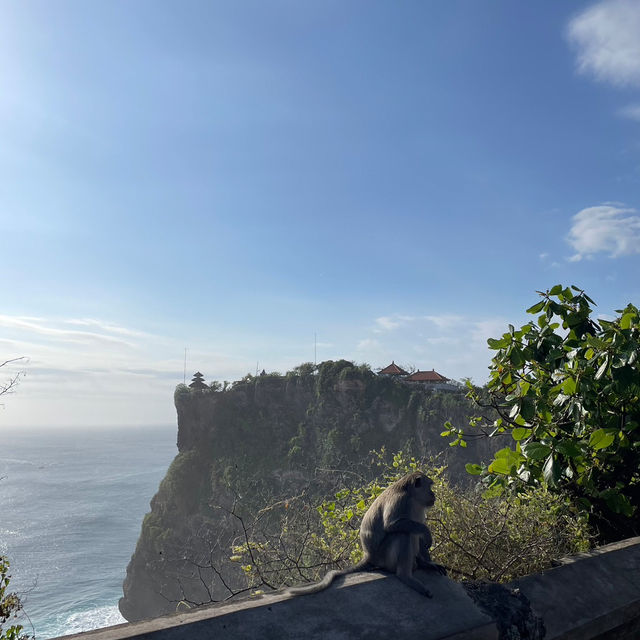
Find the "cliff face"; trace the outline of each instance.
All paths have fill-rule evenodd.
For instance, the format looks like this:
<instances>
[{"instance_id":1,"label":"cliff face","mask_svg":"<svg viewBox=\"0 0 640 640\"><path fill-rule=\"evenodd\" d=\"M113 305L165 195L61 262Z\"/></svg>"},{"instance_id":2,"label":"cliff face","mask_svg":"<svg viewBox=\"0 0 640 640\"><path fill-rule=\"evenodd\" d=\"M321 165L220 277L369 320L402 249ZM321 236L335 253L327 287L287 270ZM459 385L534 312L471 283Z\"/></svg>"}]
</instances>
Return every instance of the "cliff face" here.
<instances>
[{"instance_id":1,"label":"cliff face","mask_svg":"<svg viewBox=\"0 0 640 640\"><path fill-rule=\"evenodd\" d=\"M446 452L450 475L464 477L464 463L488 458L488 442L470 442L468 449L451 449L439 435L446 420L462 426L475 411L462 392L437 392L376 376L367 369L344 361L321 363L315 375L301 368L284 376L262 376L241 381L226 391L192 391L180 384L175 395L178 423L178 453L151 502L151 512L145 517L137 547L127 569L120 606L123 616L131 621L174 612L178 602L197 603L220 599L229 594L212 588L199 569L199 564L215 565L221 582L237 586L243 581L238 568L228 561L231 544L240 532L235 509L239 495L254 496L254 506L260 506L258 497L267 487L271 495L286 495L314 476L316 468L352 466L365 463L371 450L383 447L392 451L408 446L415 452Z\"/></svg>"}]
</instances>

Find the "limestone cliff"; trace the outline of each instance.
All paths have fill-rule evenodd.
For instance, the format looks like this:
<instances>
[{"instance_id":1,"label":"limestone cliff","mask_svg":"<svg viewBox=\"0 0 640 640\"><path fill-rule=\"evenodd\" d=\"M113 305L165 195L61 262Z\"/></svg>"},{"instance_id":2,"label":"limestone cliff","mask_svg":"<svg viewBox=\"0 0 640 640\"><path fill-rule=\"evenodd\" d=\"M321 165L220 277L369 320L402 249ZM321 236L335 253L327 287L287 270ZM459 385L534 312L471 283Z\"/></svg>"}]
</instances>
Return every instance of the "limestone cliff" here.
<instances>
[{"instance_id":1,"label":"limestone cliff","mask_svg":"<svg viewBox=\"0 0 640 640\"><path fill-rule=\"evenodd\" d=\"M276 375L250 376L224 391L195 391L179 384L175 396L178 421L178 453L151 502L151 512L145 517L137 547L127 569L120 606L121 613L131 621L175 611L178 601L201 602L220 599L225 593L211 593L198 574L196 556L213 562L225 583L237 585L241 580L237 567L228 562L231 542L238 533L238 521L229 513L237 495L259 495L258 488L268 486L273 495L294 491L297 485L312 477L316 468L363 464L371 450L384 447L392 451L411 445L413 452L446 452L451 475L464 476L464 463L489 457L477 447L486 445L471 442L466 450L450 449L439 435L446 420L462 425L474 411L462 392L439 392L376 376L366 366L358 367L347 361L329 362L315 368L302 366L284 376Z\"/></svg>"}]
</instances>

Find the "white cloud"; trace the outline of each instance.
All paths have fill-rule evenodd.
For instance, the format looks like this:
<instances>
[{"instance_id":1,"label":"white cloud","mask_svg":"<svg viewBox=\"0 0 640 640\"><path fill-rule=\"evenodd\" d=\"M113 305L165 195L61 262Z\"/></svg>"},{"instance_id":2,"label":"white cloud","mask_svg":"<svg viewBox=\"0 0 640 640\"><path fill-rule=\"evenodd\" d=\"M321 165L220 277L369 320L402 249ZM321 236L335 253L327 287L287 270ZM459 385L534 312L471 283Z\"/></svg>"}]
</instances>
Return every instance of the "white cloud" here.
<instances>
[{"instance_id":1,"label":"white cloud","mask_svg":"<svg viewBox=\"0 0 640 640\"><path fill-rule=\"evenodd\" d=\"M608 205L584 208L573 217L573 222L567 240L576 252L568 259L575 262L598 253L606 253L612 258L640 253L640 212L634 209Z\"/></svg>"},{"instance_id":2,"label":"white cloud","mask_svg":"<svg viewBox=\"0 0 640 640\"><path fill-rule=\"evenodd\" d=\"M115 343L126 346L133 346L131 343L112 333L131 336L133 334L119 327L110 327L103 323L94 322L95 326L103 331L103 333L64 328L66 324L74 324L76 321L47 321L43 319L14 316L0 315L0 327L26 331L30 333L49 337L66 342L72 342L91 343L100 342Z\"/></svg>"},{"instance_id":3,"label":"white cloud","mask_svg":"<svg viewBox=\"0 0 640 640\"><path fill-rule=\"evenodd\" d=\"M640 86L640 2L636 0L604 0L593 5L578 15L570 21L567 32L569 40L576 50L578 72L592 75L598 80L621 86Z\"/></svg>"},{"instance_id":4,"label":"white cloud","mask_svg":"<svg viewBox=\"0 0 640 640\"><path fill-rule=\"evenodd\" d=\"M93 327L106 332L133 337L139 337L149 335L139 331L138 331L94 319L67 319L63 321L70 325Z\"/></svg>"},{"instance_id":5,"label":"white cloud","mask_svg":"<svg viewBox=\"0 0 640 640\"><path fill-rule=\"evenodd\" d=\"M449 336L441 336L437 337L424 338L424 340L427 344L434 345L453 344L451 345L460 344L460 338Z\"/></svg>"},{"instance_id":6,"label":"white cloud","mask_svg":"<svg viewBox=\"0 0 640 640\"><path fill-rule=\"evenodd\" d=\"M460 323L463 319L459 316L454 314L448 314L444 313L439 315L430 315L424 316L424 319L435 325L439 329L450 329Z\"/></svg>"},{"instance_id":7,"label":"white cloud","mask_svg":"<svg viewBox=\"0 0 640 640\"><path fill-rule=\"evenodd\" d=\"M618 113L620 116L640 122L640 104L633 104L623 108L618 111Z\"/></svg>"},{"instance_id":8,"label":"white cloud","mask_svg":"<svg viewBox=\"0 0 640 640\"><path fill-rule=\"evenodd\" d=\"M411 316L396 315L390 316L377 317L375 321L376 329L375 327L374 332L391 331L397 328L415 320L415 317Z\"/></svg>"}]
</instances>

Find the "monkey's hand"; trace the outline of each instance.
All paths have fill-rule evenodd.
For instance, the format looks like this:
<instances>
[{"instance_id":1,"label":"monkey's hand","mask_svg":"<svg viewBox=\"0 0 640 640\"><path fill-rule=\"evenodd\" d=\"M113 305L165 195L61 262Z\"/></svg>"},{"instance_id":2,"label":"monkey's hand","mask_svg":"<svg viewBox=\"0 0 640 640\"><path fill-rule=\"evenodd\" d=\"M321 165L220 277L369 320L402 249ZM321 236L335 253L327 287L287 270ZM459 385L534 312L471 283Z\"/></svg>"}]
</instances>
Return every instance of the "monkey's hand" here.
<instances>
[{"instance_id":1,"label":"monkey's hand","mask_svg":"<svg viewBox=\"0 0 640 640\"><path fill-rule=\"evenodd\" d=\"M428 551L425 554L424 551L417 557L417 568L430 571L436 571L442 575L447 575L447 568L443 565L433 562L430 558Z\"/></svg>"},{"instance_id":2,"label":"monkey's hand","mask_svg":"<svg viewBox=\"0 0 640 640\"><path fill-rule=\"evenodd\" d=\"M443 565L430 561L429 562L419 563L420 568L427 570L437 571L440 575L447 575L447 568Z\"/></svg>"}]
</instances>

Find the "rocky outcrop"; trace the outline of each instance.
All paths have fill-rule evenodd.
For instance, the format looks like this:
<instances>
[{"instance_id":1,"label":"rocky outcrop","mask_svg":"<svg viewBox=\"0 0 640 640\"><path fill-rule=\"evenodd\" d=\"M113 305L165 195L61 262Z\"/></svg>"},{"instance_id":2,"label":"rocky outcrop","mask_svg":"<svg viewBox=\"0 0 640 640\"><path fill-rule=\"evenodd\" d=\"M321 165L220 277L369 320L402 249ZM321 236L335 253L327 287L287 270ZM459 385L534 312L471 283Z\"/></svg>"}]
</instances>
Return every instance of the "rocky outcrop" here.
<instances>
[{"instance_id":1,"label":"rocky outcrop","mask_svg":"<svg viewBox=\"0 0 640 640\"><path fill-rule=\"evenodd\" d=\"M250 376L224 391L200 391L179 384L175 396L178 424L178 453L151 502L151 512L145 517L137 547L128 567L119 608L126 619L133 621L173 612L181 601L186 604L220 600L228 594L223 591L213 593L199 566L204 558L220 572L218 582L239 585L242 578L239 568L228 561L232 541L239 535L239 522L232 512L236 496L256 496L267 486L271 495L285 495L313 476L318 467L365 465L370 451L384 447L391 452L411 444L413 452L446 452L451 476L465 477L464 463L488 458L487 441L470 442L467 449L451 448L439 435L446 420L462 426L474 412L463 391L451 393L419 388L373 374L367 367L357 367L348 361L322 363L315 372L298 370L285 375Z\"/></svg>"}]
</instances>

